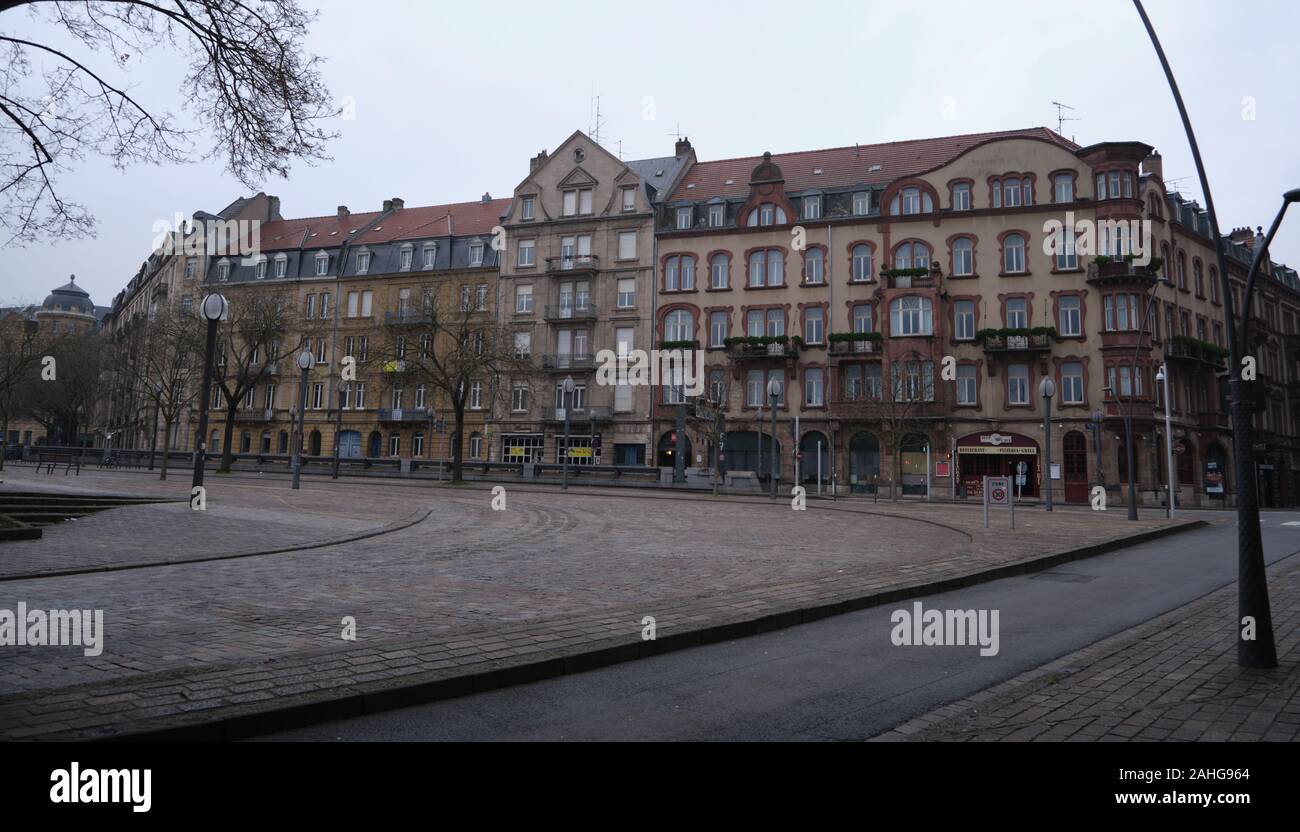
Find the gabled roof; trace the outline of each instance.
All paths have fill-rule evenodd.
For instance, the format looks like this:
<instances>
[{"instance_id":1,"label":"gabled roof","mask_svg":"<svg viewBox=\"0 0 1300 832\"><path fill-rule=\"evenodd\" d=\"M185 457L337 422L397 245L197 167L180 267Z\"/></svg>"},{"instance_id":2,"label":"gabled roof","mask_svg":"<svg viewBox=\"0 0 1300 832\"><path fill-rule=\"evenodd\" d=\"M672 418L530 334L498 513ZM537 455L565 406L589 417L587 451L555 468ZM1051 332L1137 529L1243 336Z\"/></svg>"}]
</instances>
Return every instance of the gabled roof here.
<instances>
[{"instance_id":1,"label":"gabled roof","mask_svg":"<svg viewBox=\"0 0 1300 832\"><path fill-rule=\"evenodd\" d=\"M404 208L386 214L379 212L352 213L341 218L336 215L290 219L268 222L261 225L261 251L266 252L301 248L314 249L340 246L344 242L375 244L396 240L439 236L488 234L500 221L500 215L510 203L507 199Z\"/></svg>"},{"instance_id":2,"label":"gabled roof","mask_svg":"<svg viewBox=\"0 0 1300 832\"><path fill-rule=\"evenodd\" d=\"M850 187L856 185L881 185L926 172L950 162L966 151L985 142L1000 139L1029 138L1050 142L1075 153L1080 146L1045 127L1022 129L777 154L770 158L783 170L786 191L797 192L812 188ZM712 197L743 198L749 195L749 183L752 172L764 160L762 155L697 163L685 174L668 200L698 200Z\"/></svg>"}]
</instances>

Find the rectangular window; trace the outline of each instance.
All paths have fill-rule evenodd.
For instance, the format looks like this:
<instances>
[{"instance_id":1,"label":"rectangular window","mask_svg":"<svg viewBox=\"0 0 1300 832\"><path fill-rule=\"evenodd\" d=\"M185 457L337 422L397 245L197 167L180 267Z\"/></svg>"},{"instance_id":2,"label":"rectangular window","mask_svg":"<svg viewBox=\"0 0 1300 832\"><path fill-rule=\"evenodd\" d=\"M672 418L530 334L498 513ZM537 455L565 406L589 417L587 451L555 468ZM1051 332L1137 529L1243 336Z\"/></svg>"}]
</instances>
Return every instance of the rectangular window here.
<instances>
[{"instance_id":1,"label":"rectangular window","mask_svg":"<svg viewBox=\"0 0 1300 832\"><path fill-rule=\"evenodd\" d=\"M952 198L952 206L953 210L962 211L970 210L971 206L970 199L971 189L969 184L958 184L953 187Z\"/></svg>"},{"instance_id":2,"label":"rectangular window","mask_svg":"<svg viewBox=\"0 0 1300 832\"><path fill-rule=\"evenodd\" d=\"M975 302L971 300L960 300L955 303L954 310L954 332L956 340L973 340L975 330Z\"/></svg>"},{"instance_id":3,"label":"rectangular window","mask_svg":"<svg viewBox=\"0 0 1300 832\"><path fill-rule=\"evenodd\" d=\"M1029 401L1029 369L1027 365L1021 364L1013 364L1008 367L1008 400L1010 405L1027 405Z\"/></svg>"},{"instance_id":4,"label":"rectangular window","mask_svg":"<svg viewBox=\"0 0 1300 832\"><path fill-rule=\"evenodd\" d=\"M859 216L866 216L869 212L869 192L857 192L853 194L853 214Z\"/></svg>"},{"instance_id":5,"label":"rectangular window","mask_svg":"<svg viewBox=\"0 0 1300 832\"><path fill-rule=\"evenodd\" d=\"M708 209L708 223L710 227L719 227L723 225L724 219L724 206L720 205L711 205Z\"/></svg>"},{"instance_id":6,"label":"rectangular window","mask_svg":"<svg viewBox=\"0 0 1300 832\"><path fill-rule=\"evenodd\" d=\"M728 320L729 316L727 312L715 311L710 314L710 338L709 345L712 347L720 347L724 345L724 341L727 336L728 328Z\"/></svg>"},{"instance_id":7,"label":"rectangular window","mask_svg":"<svg viewBox=\"0 0 1300 832\"><path fill-rule=\"evenodd\" d=\"M862 333L871 332L873 328L873 313L872 306L868 304L860 304L853 307L853 332L858 333Z\"/></svg>"},{"instance_id":8,"label":"rectangular window","mask_svg":"<svg viewBox=\"0 0 1300 832\"><path fill-rule=\"evenodd\" d=\"M534 265L534 256L535 242L531 240L525 240L520 242L518 250L518 260L517 265L520 267L529 267Z\"/></svg>"},{"instance_id":9,"label":"rectangular window","mask_svg":"<svg viewBox=\"0 0 1300 832\"><path fill-rule=\"evenodd\" d=\"M746 377L746 405L752 407L759 407L763 405L765 400L766 374L761 370L750 370Z\"/></svg>"},{"instance_id":10,"label":"rectangular window","mask_svg":"<svg viewBox=\"0 0 1300 832\"><path fill-rule=\"evenodd\" d=\"M1081 312L1080 297L1076 295L1062 295L1058 299L1059 319L1058 325L1061 336L1078 336L1082 335L1081 322Z\"/></svg>"},{"instance_id":11,"label":"rectangular window","mask_svg":"<svg viewBox=\"0 0 1300 832\"><path fill-rule=\"evenodd\" d=\"M804 197L803 203L804 213L804 219L818 219L821 215L821 198L816 196Z\"/></svg>"},{"instance_id":12,"label":"rectangular window","mask_svg":"<svg viewBox=\"0 0 1300 832\"><path fill-rule=\"evenodd\" d=\"M964 364L957 367L957 403L960 405L973 406L977 404L977 369L974 365Z\"/></svg>"},{"instance_id":13,"label":"rectangular window","mask_svg":"<svg viewBox=\"0 0 1300 832\"><path fill-rule=\"evenodd\" d=\"M677 221L676 228L680 230L690 229L692 226L692 209L689 207L678 207L676 214Z\"/></svg>"},{"instance_id":14,"label":"rectangular window","mask_svg":"<svg viewBox=\"0 0 1300 832\"><path fill-rule=\"evenodd\" d=\"M581 189L579 192L579 207L578 212L582 215L589 215L593 213L593 191L590 189Z\"/></svg>"},{"instance_id":15,"label":"rectangular window","mask_svg":"<svg viewBox=\"0 0 1300 832\"><path fill-rule=\"evenodd\" d=\"M528 357L531 353L531 333L526 331L523 331L514 333L514 352L516 357L521 358Z\"/></svg>"},{"instance_id":16,"label":"rectangular window","mask_svg":"<svg viewBox=\"0 0 1300 832\"><path fill-rule=\"evenodd\" d=\"M824 402L824 370L820 368L810 368L805 371L804 382L804 404L808 407L821 407Z\"/></svg>"},{"instance_id":17,"label":"rectangular window","mask_svg":"<svg viewBox=\"0 0 1300 832\"><path fill-rule=\"evenodd\" d=\"M436 246L432 244L428 244L423 247L423 251L424 269L431 269L434 267L436 255Z\"/></svg>"},{"instance_id":18,"label":"rectangular window","mask_svg":"<svg viewBox=\"0 0 1300 832\"><path fill-rule=\"evenodd\" d=\"M533 312L533 289L532 285L518 285L516 288L516 314L526 314Z\"/></svg>"},{"instance_id":19,"label":"rectangular window","mask_svg":"<svg viewBox=\"0 0 1300 832\"><path fill-rule=\"evenodd\" d=\"M617 283L617 297L616 304L618 309L629 309L634 307L635 303L635 278L620 278Z\"/></svg>"},{"instance_id":20,"label":"rectangular window","mask_svg":"<svg viewBox=\"0 0 1300 832\"><path fill-rule=\"evenodd\" d=\"M637 235L635 231L621 231L618 236L618 259L623 260L629 260L636 259L637 255Z\"/></svg>"},{"instance_id":21,"label":"rectangular window","mask_svg":"<svg viewBox=\"0 0 1300 832\"><path fill-rule=\"evenodd\" d=\"M366 383L358 382L355 386L355 409L360 410L364 410L366 406Z\"/></svg>"},{"instance_id":22,"label":"rectangular window","mask_svg":"<svg viewBox=\"0 0 1300 832\"><path fill-rule=\"evenodd\" d=\"M804 342L810 344L821 344L823 340L824 326L824 310L818 307L804 309Z\"/></svg>"},{"instance_id":23,"label":"rectangular window","mask_svg":"<svg viewBox=\"0 0 1300 832\"><path fill-rule=\"evenodd\" d=\"M319 305L320 309L320 316L323 320L329 317L330 301L330 296L327 292L320 295L320 301Z\"/></svg>"},{"instance_id":24,"label":"rectangular window","mask_svg":"<svg viewBox=\"0 0 1300 832\"><path fill-rule=\"evenodd\" d=\"M469 266L481 266L483 263L484 247L481 242L476 242L470 244L469 251Z\"/></svg>"},{"instance_id":25,"label":"rectangular window","mask_svg":"<svg viewBox=\"0 0 1300 832\"><path fill-rule=\"evenodd\" d=\"M373 297L373 293L370 289L362 292L361 299L361 317L370 317L372 313Z\"/></svg>"},{"instance_id":26,"label":"rectangular window","mask_svg":"<svg viewBox=\"0 0 1300 832\"><path fill-rule=\"evenodd\" d=\"M316 299L316 295L310 293L306 298L306 318L315 318Z\"/></svg>"},{"instance_id":27,"label":"rectangular window","mask_svg":"<svg viewBox=\"0 0 1300 832\"><path fill-rule=\"evenodd\" d=\"M573 190L568 190L563 193L563 205L562 212L564 216L574 216L577 212L577 192Z\"/></svg>"},{"instance_id":28,"label":"rectangular window","mask_svg":"<svg viewBox=\"0 0 1300 832\"><path fill-rule=\"evenodd\" d=\"M522 220L532 220L535 216L535 197L531 196L526 196L522 198L521 213Z\"/></svg>"},{"instance_id":29,"label":"rectangular window","mask_svg":"<svg viewBox=\"0 0 1300 832\"><path fill-rule=\"evenodd\" d=\"M630 212L635 210L635 187L624 187L621 191L622 199L621 204L623 212Z\"/></svg>"},{"instance_id":30,"label":"rectangular window","mask_svg":"<svg viewBox=\"0 0 1300 832\"><path fill-rule=\"evenodd\" d=\"M1083 364L1076 362L1065 362L1061 367L1062 390L1061 395L1063 404L1084 404Z\"/></svg>"},{"instance_id":31,"label":"rectangular window","mask_svg":"<svg viewBox=\"0 0 1300 832\"><path fill-rule=\"evenodd\" d=\"M324 383L315 383L312 389L311 404L311 408L315 410L322 410L324 399Z\"/></svg>"},{"instance_id":32,"label":"rectangular window","mask_svg":"<svg viewBox=\"0 0 1300 832\"><path fill-rule=\"evenodd\" d=\"M784 327L785 322L784 311L781 309L769 309L766 313L766 336L780 336L785 334Z\"/></svg>"},{"instance_id":33,"label":"rectangular window","mask_svg":"<svg viewBox=\"0 0 1300 832\"><path fill-rule=\"evenodd\" d=\"M1027 317L1027 301L1023 298L1011 298L1006 301L1006 320L1005 324L1008 328L1023 329L1028 328Z\"/></svg>"},{"instance_id":34,"label":"rectangular window","mask_svg":"<svg viewBox=\"0 0 1300 832\"><path fill-rule=\"evenodd\" d=\"M369 271L370 257L370 252L359 252L357 256L357 274L365 274Z\"/></svg>"},{"instance_id":35,"label":"rectangular window","mask_svg":"<svg viewBox=\"0 0 1300 832\"><path fill-rule=\"evenodd\" d=\"M751 309L747 311L746 324L746 335L753 337L760 337L764 335L765 321L765 314L763 310Z\"/></svg>"}]
</instances>

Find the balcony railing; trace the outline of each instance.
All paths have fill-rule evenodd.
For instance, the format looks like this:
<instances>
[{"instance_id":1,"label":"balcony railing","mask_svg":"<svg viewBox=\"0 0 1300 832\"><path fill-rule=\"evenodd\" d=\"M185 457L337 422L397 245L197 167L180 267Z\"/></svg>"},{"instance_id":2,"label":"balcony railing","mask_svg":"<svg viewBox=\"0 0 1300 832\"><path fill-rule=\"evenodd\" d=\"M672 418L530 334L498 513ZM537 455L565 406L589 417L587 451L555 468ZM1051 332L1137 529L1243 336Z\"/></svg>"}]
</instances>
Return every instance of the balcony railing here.
<instances>
[{"instance_id":1,"label":"balcony railing","mask_svg":"<svg viewBox=\"0 0 1300 832\"><path fill-rule=\"evenodd\" d=\"M431 413L428 407L418 407L416 408L381 408L377 411L378 415L378 421L382 423L423 423L429 421Z\"/></svg>"},{"instance_id":2,"label":"balcony railing","mask_svg":"<svg viewBox=\"0 0 1300 832\"><path fill-rule=\"evenodd\" d=\"M547 273L593 272L599 270L599 258L595 255L574 255L570 256L548 257L545 261L545 268Z\"/></svg>"},{"instance_id":3,"label":"balcony railing","mask_svg":"<svg viewBox=\"0 0 1300 832\"><path fill-rule=\"evenodd\" d=\"M862 339L860 340L839 340L831 341L829 345L829 354L834 355L861 354L881 353L881 349L878 341L874 339Z\"/></svg>"},{"instance_id":4,"label":"balcony railing","mask_svg":"<svg viewBox=\"0 0 1300 832\"><path fill-rule=\"evenodd\" d=\"M1145 265L1139 265L1121 258L1099 262L1095 259L1088 265L1087 282L1104 284L1109 283L1135 283L1150 284L1159 279L1159 272L1162 265L1157 259Z\"/></svg>"},{"instance_id":5,"label":"balcony railing","mask_svg":"<svg viewBox=\"0 0 1300 832\"><path fill-rule=\"evenodd\" d=\"M986 335L981 339L985 352L1027 352L1050 351L1052 344L1051 335L1044 333L1028 333L1026 334L1008 334Z\"/></svg>"},{"instance_id":6,"label":"balcony railing","mask_svg":"<svg viewBox=\"0 0 1300 832\"><path fill-rule=\"evenodd\" d=\"M612 412L611 408L607 406L597 407L577 407L569 409L569 418L571 422L603 421L611 418ZM542 419L548 422L563 422L565 418L565 409L561 408L550 407L543 410Z\"/></svg>"},{"instance_id":7,"label":"balcony railing","mask_svg":"<svg viewBox=\"0 0 1300 832\"><path fill-rule=\"evenodd\" d=\"M1222 368L1224 364L1224 350L1213 344L1179 336L1170 337L1165 346L1165 353L1166 359L1183 361L1206 366L1210 368Z\"/></svg>"},{"instance_id":8,"label":"balcony railing","mask_svg":"<svg viewBox=\"0 0 1300 832\"><path fill-rule=\"evenodd\" d=\"M783 359L797 357L799 349L794 341L765 343L754 343L747 341L733 342L727 346L728 355L736 360L778 358Z\"/></svg>"},{"instance_id":9,"label":"balcony railing","mask_svg":"<svg viewBox=\"0 0 1300 832\"><path fill-rule=\"evenodd\" d=\"M544 319L548 321L588 321L597 319L597 310L595 306L589 303L569 303L571 304L546 305L544 311Z\"/></svg>"},{"instance_id":10,"label":"balcony railing","mask_svg":"<svg viewBox=\"0 0 1300 832\"><path fill-rule=\"evenodd\" d=\"M432 322L432 313L421 309L404 309L395 311L385 311L384 320L386 325L404 325L427 324Z\"/></svg>"},{"instance_id":11,"label":"balcony railing","mask_svg":"<svg viewBox=\"0 0 1300 832\"><path fill-rule=\"evenodd\" d=\"M594 356L586 354L560 354L556 355L542 355L542 369L547 370L557 371L562 370L588 370L594 367Z\"/></svg>"}]
</instances>

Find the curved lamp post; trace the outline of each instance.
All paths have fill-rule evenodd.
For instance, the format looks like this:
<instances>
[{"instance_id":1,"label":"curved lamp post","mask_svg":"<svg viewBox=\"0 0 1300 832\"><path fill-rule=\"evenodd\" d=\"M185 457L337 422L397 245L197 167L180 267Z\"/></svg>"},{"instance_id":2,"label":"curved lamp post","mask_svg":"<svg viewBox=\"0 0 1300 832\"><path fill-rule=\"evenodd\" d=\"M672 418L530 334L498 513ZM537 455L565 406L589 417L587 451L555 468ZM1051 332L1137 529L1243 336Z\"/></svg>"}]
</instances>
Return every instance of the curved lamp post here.
<instances>
[{"instance_id":1,"label":"curved lamp post","mask_svg":"<svg viewBox=\"0 0 1300 832\"><path fill-rule=\"evenodd\" d=\"M1237 335L1236 318L1225 249L1207 176L1194 131L1174 74L1141 0L1133 1L1159 60L1179 113L1189 144L1209 218L1225 306L1230 372L1229 388L1234 464L1238 487L1238 616L1236 622L1238 665L1245 667L1270 668L1277 666L1277 661L1259 522L1257 486L1253 469L1254 407L1250 390L1253 383L1240 378L1243 357L1249 345L1247 339L1251 309L1251 293L1258 268L1289 204L1300 199L1300 190L1289 190L1267 236L1255 247L1241 311L1241 339ZM1252 637L1245 638L1247 618L1254 623Z\"/></svg>"},{"instance_id":2,"label":"curved lamp post","mask_svg":"<svg viewBox=\"0 0 1300 832\"><path fill-rule=\"evenodd\" d=\"M1167 518L1171 518L1174 512L1175 490L1173 448L1173 440L1171 424L1171 416L1169 382L1170 374L1166 363L1162 363L1156 375L1156 384L1163 384L1163 393L1165 417L1166 461L1168 486Z\"/></svg>"},{"instance_id":3,"label":"curved lamp post","mask_svg":"<svg viewBox=\"0 0 1300 832\"><path fill-rule=\"evenodd\" d=\"M300 370L300 390L298 419L292 465L292 489L298 490L300 486L300 478L305 427L305 412L307 404L307 388L309 371L313 368L315 361L314 356L310 349L304 349L297 357L296 362Z\"/></svg>"},{"instance_id":4,"label":"curved lamp post","mask_svg":"<svg viewBox=\"0 0 1300 832\"><path fill-rule=\"evenodd\" d=\"M572 396L576 388L573 376L569 375L564 380L562 386L563 393L562 400L564 407L564 443L562 457L562 490L567 490L568 484L568 464L570 452L570 436Z\"/></svg>"},{"instance_id":5,"label":"curved lamp post","mask_svg":"<svg viewBox=\"0 0 1300 832\"><path fill-rule=\"evenodd\" d=\"M1046 458L1045 485L1045 510L1049 512L1053 511L1051 437L1051 410L1052 400L1056 393L1056 386L1054 380L1049 376L1045 376L1040 383L1039 392L1044 401L1044 422Z\"/></svg>"},{"instance_id":6,"label":"curved lamp post","mask_svg":"<svg viewBox=\"0 0 1300 832\"><path fill-rule=\"evenodd\" d=\"M776 425L777 409L782 391L782 384L778 379L773 378L768 381L767 392L772 413L771 426L771 451L770 474L770 497L775 499L777 492L777 481L779 474L779 457L777 449Z\"/></svg>"},{"instance_id":7,"label":"curved lamp post","mask_svg":"<svg viewBox=\"0 0 1300 832\"><path fill-rule=\"evenodd\" d=\"M211 382L218 322L227 315L229 305L225 298L217 292L205 296L200 305L201 315L207 322L205 354L201 390L199 398L199 418L193 467L192 487L202 487L204 480L209 406L211 402Z\"/></svg>"}]
</instances>

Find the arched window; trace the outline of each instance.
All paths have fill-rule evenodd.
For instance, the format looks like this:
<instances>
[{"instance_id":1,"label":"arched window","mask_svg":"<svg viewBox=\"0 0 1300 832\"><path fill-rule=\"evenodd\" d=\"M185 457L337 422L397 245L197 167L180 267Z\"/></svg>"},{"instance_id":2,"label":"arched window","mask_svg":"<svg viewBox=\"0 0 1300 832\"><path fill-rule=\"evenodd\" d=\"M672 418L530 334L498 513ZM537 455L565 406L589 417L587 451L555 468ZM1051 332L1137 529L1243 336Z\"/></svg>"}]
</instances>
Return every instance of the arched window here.
<instances>
[{"instance_id":1,"label":"arched window","mask_svg":"<svg viewBox=\"0 0 1300 832\"><path fill-rule=\"evenodd\" d=\"M1205 297L1205 292L1203 270L1201 261L1197 258L1193 263L1194 292L1197 297Z\"/></svg>"},{"instance_id":2,"label":"arched window","mask_svg":"<svg viewBox=\"0 0 1300 832\"><path fill-rule=\"evenodd\" d=\"M751 210L746 224L751 227L787 224L787 217L782 207L771 203L764 203Z\"/></svg>"},{"instance_id":3,"label":"arched window","mask_svg":"<svg viewBox=\"0 0 1300 832\"><path fill-rule=\"evenodd\" d=\"M932 335L932 305L930 299L922 296L911 295L898 298L890 303L891 319L891 336Z\"/></svg>"},{"instance_id":4,"label":"arched window","mask_svg":"<svg viewBox=\"0 0 1300 832\"><path fill-rule=\"evenodd\" d=\"M310 435L309 440L309 446L308 455L313 456L320 456L322 439L321 434L319 430L313 430Z\"/></svg>"},{"instance_id":5,"label":"arched window","mask_svg":"<svg viewBox=\"0 0 1300 832\"><path fill-rule=\"evenodd\" d=\"M1177 256L1176 265L1176 277L1178 289L1187 290L1186 273L1186 258L1184 253L1179 252Z\"/></svg>"},{"instance_id":6,"label":"arched window","mask_svg":"<svg viewBox=\"0 0 1300 832\"><path fill-rule=\"evenodd\" d=\"M469 438L469 456L473 459L482 459L483 441L482 434L476 432L472 432Z\"/></svg>"},{"instance_id":7,"label":"arched window","mask_svg":"<svg viewBox=\"0 0 1300 832\"><path fill-rule=\"evenodd\" d=\"M1006 274L1025 272L1025 241L1023 236L1014 233L1006 236L1003 241L1003 269Z\"/></svg>"},{"instance_id":8,"label":"arched window","mask_svg":"<svg viewBox=\"0 0 1300 832\"><path fill-rule=\"evenodd\" d=\"M806 251L804 267L805 267L805 281L809 284L822 284L824 279L823 262L823 252L819 249L813 248Z\"/></svg>"},{"instance_id":9,"label":"arched window","mask_svg":"<svg viewBox=\"0 0 1300 832\"><path fill-rule=\"evenodd\" d=\"M714 254L710 260L710 287L714 289L728 289L729 256L725 254Z\"/></svg>"},{"instance_id":10,"label":"arched window","mask_svg":"<svg viewBox=\"0 0 1300 832\"><path fill-rule=\"evenodd\" d=\"M970 276L974 274L974 263L973 256L974 246L971 238L959 237L952 243L952 275L957 276Z\"/></svg>"},{"instance_id":11,"label":"arched window","mask_svg":"<svg viewBox=\"0 0 1300 832\"><path fill-rule=\"evenodd\" d=\"M898 269L915 268L928 268L930 263L930 248L923 242L906 242L901 244L895 249L894 268Z\"/></svg>"},{"instance_id":12,"label":"arched window","mask_svg":"<svg viewBox=\"0 0 1300 832\"><path fill-rule=\"evenodd\" d=\"M917 187L909 187L901 190L892 197L890 204L890 215L912 215L922 213L931 213L933 209L933 202L930 194Z\"/></svg>"},{"instance_id":13,"label":"arched window","mask_svg":"<svg viewBox=\"0 0 1300 832\"><path fill-rule=\"evenodd\" d=\"M871 280L873 271L872 254L870 247L864 244L859 244L852 249L852 281L865 282Z\"/></svg>"},{"instance_id":14,"label":"arched window","mask_svg":"<svg viewBox=\"0 0 1300 832\"><path fill-rule=\"evenodd\" d=\"M671 312L666 316L664 341L685 341L693 339L694 325L692 312L680 309Z\"/></svg>"}]
</instances>

